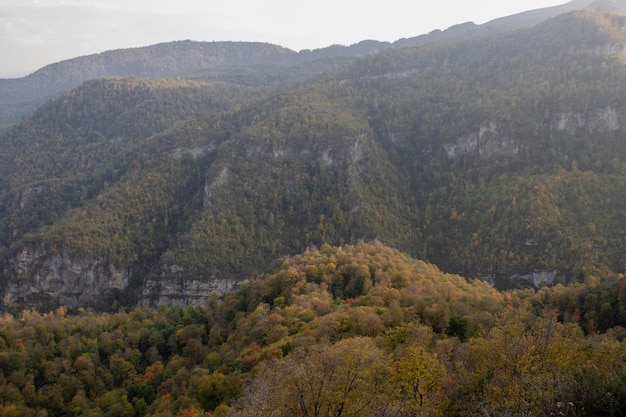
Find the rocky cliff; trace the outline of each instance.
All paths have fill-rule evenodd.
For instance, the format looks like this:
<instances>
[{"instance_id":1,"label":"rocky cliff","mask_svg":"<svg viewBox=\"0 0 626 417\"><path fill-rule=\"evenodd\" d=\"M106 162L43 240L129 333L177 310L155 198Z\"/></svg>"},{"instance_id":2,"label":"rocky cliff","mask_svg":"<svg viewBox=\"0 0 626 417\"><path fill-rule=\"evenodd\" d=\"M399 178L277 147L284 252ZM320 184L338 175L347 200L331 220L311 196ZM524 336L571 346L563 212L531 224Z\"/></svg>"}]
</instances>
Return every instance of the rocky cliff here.
<instances>
[{"instance_id":1,"label":"rocky cliff","mask_svg":"<svg viewBox=\"0 0 626 417\"><path fill-rule=\"evenodd\" d=\"M512 132L512 126L507 125L505 121L490 120L480 124L475 132L470 132L442 145L448 157L453 158L463 155L476 154L483 158L488 158L493 156L508 157L516 156L522 147L529 146L516 138ZM548 133L564 132L570 135L582 134L587 135L598 135L623 130L626 119L626 109L620 107L608 106L603 108L591 109L583 113L572 111L558 111L547 124Z\"/></svg>"},{"instance_id":2,"label":"rocky cliff","mask_svg":"<svg viewBox=\"0 0 626 417\"><path fill-rule=\"evenodd\" d=\"M127 289L131 275L130 271L119 268L107 262L93 259L79 259L64 252L52 253L40 247L29 249L25 248L9 261L5 268L4 274L11 278L3 293L3 306L24 305L35 305L52 307L62 305L75 308L79 307L92 306L99 309L109 309L114 301L119 297L120 293Z\"/></svg>"}]
</instances>

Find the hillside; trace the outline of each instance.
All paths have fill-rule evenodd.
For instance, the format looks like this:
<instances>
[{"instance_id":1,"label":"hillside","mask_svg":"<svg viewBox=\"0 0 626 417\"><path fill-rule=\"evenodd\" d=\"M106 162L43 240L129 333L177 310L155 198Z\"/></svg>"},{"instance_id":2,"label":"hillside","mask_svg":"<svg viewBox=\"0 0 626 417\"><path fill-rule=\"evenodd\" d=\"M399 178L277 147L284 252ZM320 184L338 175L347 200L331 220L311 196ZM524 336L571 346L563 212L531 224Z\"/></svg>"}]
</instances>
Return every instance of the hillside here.
<instances>
[{"instance_id":1,"label":"hillside","mask_svg":"<svg viewBox=\"0 0 626 417\"><path fill-rule=\"evenodd\" d=\"M64 92L79 87L84 81L107 77L161 78L197 77L242 82L242 77L233 78L231 73L247 75L244 82L264 85L273 80L280 74L279 83L285 84L326 71L337 64L337 60L344 61L369 55L391 47L421 46L454 40L460 40L531 27L552 17L578 10L594 10L619 13L626 13L626 7L621 0L573 0L562 5L534 10L500 18L480 25L468 22L408 39L401 39L392 43L367 40L348 46L334 45L314 50L293 51L277 45L249 42L209 42L177 41L142 47L108 51L97 54L79 57L48 65L25 77L16 79L0 79L0 131L19 122L42 104Z\"/></svg>"},{"instance_id":2,"label":"hillside","mask_svg":"<svg viewBox=\"0 0 626 417\"><path fill-rule=\"evenodd\" d=\"M312 69L303 64L294 72L266 65L262 71L205 74L190 80L145 80L112 78L88 82L43 106L22 123L0 135L3 146L0 233L4 309L34 304L48 309L60 304L75 307L91 305L103 310L115 305L203 302L212 291L228 291L241 282L263 273L275 259L315 247L376 239L453 272L490 281L500 287L565 282L599 282L624 271L626 260L626 149L624 145L626 110L621 102L626 90L624 16L588 11L562 15L532 28L498 35L412 48L390 48L364 58L326 61ZM276 82L290 72L291 83Z\"/></svg>"},{"instance_id":3,"label":"hillside","mask_svg":"<svg viewBox=\"0 0 626 417\"><path fill-rule=\"evenodd\" d=\"M2 416L64 416L72 414L95 416L198 416L210 412L218 416L298 415L315 408L335 410L337 415L376 416L405 415L452 416L476 416L486 409L497 415L519 414L596 416L620 414L626 408L624 325L626 321L623 276L597 286L577 285L500 293L486 283L440 272L436 267L375 242L335 247L327 245L282 259L264 275L221 298L213 293L202 306L161 306L158 310L137 308L106 313L81 308L70 313L64 308L43 314L30 310L0 317L0 410Z\"/></svg>"},{"instance_id":4,"label":"hillside","mask_svg":"<svg viewBox=\"0 0 626 417\"><path fill-rule=\"evenodd\" d=\"M249 82L253 80L259 84L266 84L268 80L262 78L280 71L283 75L282 83L287 84L290 79L298 79L298 74L310 75L328 69L335 59L367 55L383 48L387 44L373 41L365 41L348 47L336 46L310 51L296 52L276 45L248 42L210 42L176 41L146 47L115 50L76 58L49 65L25 77L16 79L0 79L0 128L5 128L19 121L48 100L55 98L63 92L79 87L85 81L108 77L126 77L151 79L166 78L217 78L232 82ZM231 76L241 72L254 75L245 81ZM303 63L309 64L306 69L299 67ZM290 73L283 70L290 67Z\"/></svg>"}]
</instances>

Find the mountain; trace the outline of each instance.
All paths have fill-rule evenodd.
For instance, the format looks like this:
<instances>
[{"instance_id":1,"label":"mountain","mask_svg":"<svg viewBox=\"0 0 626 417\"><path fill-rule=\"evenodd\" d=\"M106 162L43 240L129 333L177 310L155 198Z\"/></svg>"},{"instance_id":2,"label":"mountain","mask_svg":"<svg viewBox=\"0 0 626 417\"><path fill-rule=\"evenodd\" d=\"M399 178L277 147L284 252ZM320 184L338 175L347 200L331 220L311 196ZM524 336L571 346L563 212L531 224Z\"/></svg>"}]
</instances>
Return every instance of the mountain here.
<instances>
[{"instance_id":1,"label":"mountain","mask_svg":"<svg viewBox=\"0 0 626 417\"><path fill-rule=\"evenodd\" d=\"M337 245L375 239L452 272L489 281L501 287L576 282L596 283L623 273L626 268L626 149L624 145L626 110L622 103L626 90L626 17L585 10L561 15L531 28L420 47L388 48L361 58L335 58L288 66L261 64L232 71L222 69L175 79L106 78L87 82L44 105L19 124L1 133L0 236L4 309L35 305L41 308L93 306L102 310L118 305L203 302L212 291L227 292L245 280L260 278L276 259L327 244Z\"/></svg>"},{"instance_id":2,"label":"mountain","mask_svg":"<svg viewBox=\"0 0 626 417\"><path fill-rule=\"evenodd\" d=\"M434 43L485 35L530 27L557 15L577 10L597 10L620 13L626 12L626 6L620 0L574 0L564 5L534 10L494 20L481 25L476 25L470 22L454 26L443 31L439 30L423 35L390 43L371 40L348 46L334 45L324 48L297 52L272 44L233 42L203 42L179 41L144 47L116 50L76 58L49 65L23 78L11 79L0 79L0 130L20 121L39 106L63 92L79 86L85 81L105 77L163 78L221 76L230 71L240 72L245 68L249 72L266 74L268 70L258 66L282 67L287 68L309 63L309 72L318 73L328 69L329 60L363 57L389 47L420 46ZM296 68L294 72L302 74L302 69ZM255 82L262 82L263 78L256 77ZM287 71L287 80L292 75Z\"/></svg>"},{"instance_id":3,"label":"mountain","mask_svg":"<svg viewBox=\"0 0 626 417\"><path fill-rule=\"evenodd\" d=\"M573 0L565 4L544 8L536 9L516 14L495 19L479 25L469 22L455 25L445 30L436 30L428 34L406 39L402 39L394 42L394 46L420 46L436 42L464 39L470 36L481 36L531 27L553 17L574 11L589 10L617 13L626 13L626 4L620 0Z\"/></svg>"},{"instance_id":4,"label":"mountain","mask_svg":"<svg viewBox=\"0 0 626 417\"><path fill-rule=\"evenodd\" d=\"M69 311L63 306L45 314L28 308L17 315L3 314L0 329L0 370L3 400L0 404L0 416L64 416L78 414L93 416L196 416L209 414L234 417L266 415L283 416L318 414L317 410L333 410L334 415L378 416L441 415L478 415L487 408L493 415L510 415L514 409L532 415L606 416L626 409L623 327L626 323L626 290L621 277L596 285L556 286L536 291L498 291L486 283L444 273L437 268L377 242L350 245L323 245L283 259L265 273L220 298L214 293L201 305L120 308L113 312L95 312L87 307Z\"/></svg>"},{"instance_id":5,"label":"mountain","mask_svg":"<svg viewBox=\"0 0 626 417\"><path fill-rule=\"evenodd\" d=\"M144 47L116 50L76 58L49 65L25 77L16 79L0 79L0 128L8 126L18 121L41 104L65 91L78 87L85 81L105 77L168 78L187 77L204 77L234 70L239 71L243 68L249 68L253 71L263 71L262 66L281 67L293 66L307 62L342 57L361 56L378 51L387 44L374 41L364 41L350 47L336 46L310 51L295 52L272 44L235 42L207 42L177 41Z\"/></svg>"}]
</instances>

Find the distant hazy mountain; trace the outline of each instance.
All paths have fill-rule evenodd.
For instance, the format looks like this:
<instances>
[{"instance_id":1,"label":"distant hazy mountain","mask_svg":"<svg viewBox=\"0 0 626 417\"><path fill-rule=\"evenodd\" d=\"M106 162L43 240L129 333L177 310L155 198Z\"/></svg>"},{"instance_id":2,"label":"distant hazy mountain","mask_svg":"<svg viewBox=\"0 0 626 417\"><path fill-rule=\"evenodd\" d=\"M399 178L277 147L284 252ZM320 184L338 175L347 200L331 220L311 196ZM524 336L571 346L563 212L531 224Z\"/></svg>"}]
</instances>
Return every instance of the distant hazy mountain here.
<instances>
[{"instance_id":1,"label":"distant hazy mountain","mask_svg":"<svg viewBox=\"0 0 626 417\"><path fill-rule=\"evenodd\" d=\"M77 87L86 80L114 76L125 77L168 78L192 74L198 71L219 66L237 66L284 62L294 52L274 45L255 43L205 43L186 41L180 41L139 48L135 48L111 51L76 58L49 65L23 78L0 80L0 106L3 110L0 114L0 124L10 124L25 111L29 110L61 92Z\"/></svg>"},{"instance_id":2,"label":"distant hazy mountain","mask_svg":"<svg viewBox=\"0 0 626 417\"><path fill-rule=\"evenodd\" d=\"M0 129L14 124L47 100L90 79L115 76L123 77L162 78L187 77L200 72L205 73L220 68L242 68L260 65L286 66L332 58L365 56L392 45L385 42L365 41L349 46L335 45L313 51L307 50L296 52L279 46L259 43L178 41L144 47L111 51L76 58L49 65L25 77L16 79L0 79ZM502 18L480 25L469 23L460 24L443 31L438 31L408 39L397 40L392 46L415 46L527 27L566 12L585 9L620 12L626 9L623 1L599 0L575 0L563 5L530 11Z\"/></svg>"},{"instance_id":3,"label":"distant hazy mountain","mask_svg":"<svg viewBox=\"0 0 626 417\"><path fill-rule=\"evenodd\" d=\"M307 50L299 53L279 46L264 43L176 41L151 46L110 51L76 58L49 65L25 77L16 79L0 79L0 128L13 124L48 99L55 97L60 93L76 87L88 80L107 77L167 78L205 76L212 71L248 68L266 65L275 66L289 66L322 59L363 56L377 51L390 44L373 41L366 41L347 47L338 45L312 51Z\"/></svg>"},{"instance_id":4,"label":"distant hazy mountain","mask_svg":"<svg viewBox=\"0 0 626 417\"><path fill-rule=\"evenodd\" d=\"M579 10L594 10L606 12L621 13L626 13L626 2L622 0L573 0L567 3L556 6L532 10L495 19L480 25L469 22L455 25L445 30L436 30L428 34L406 39L402 39L394 42L393 46L418 46L440 41L460 39L472 36L485 35L505 31L531 27L541 22L559 15Z\"/></svg>"}]
</instances>

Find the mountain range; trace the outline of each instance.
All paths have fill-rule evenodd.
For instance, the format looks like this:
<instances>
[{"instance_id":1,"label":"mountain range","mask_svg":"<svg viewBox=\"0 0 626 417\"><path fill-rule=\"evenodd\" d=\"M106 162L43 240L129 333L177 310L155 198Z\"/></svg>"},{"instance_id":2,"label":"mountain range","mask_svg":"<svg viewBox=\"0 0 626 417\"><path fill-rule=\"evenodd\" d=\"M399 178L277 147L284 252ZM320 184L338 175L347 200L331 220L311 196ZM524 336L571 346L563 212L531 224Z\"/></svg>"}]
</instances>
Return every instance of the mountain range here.
<instances>
[{"instance_id":1,"label":"mountain range","mask_svg":"<svg viewBox=\"0 0 626 417\"><path fill-rule=\"evenodd\" d=\"M256 43L178 41L145 47L108 51L98 54L79 57L49 65L23 78L0 79L0 129L18 122L37 107L60 93L77 87L87 80L111 76L124 77L157 78L193 77L210 72L265 65L288 67L294 65L327 59L365 56L390 47L420 46L433 43L529 27L554 16L577 10L596 10L614 12L626 12L626 7L618 0L574 0L563 5L534 10L498 19L479 25L469 22L453 26L444 31L436 30L431 33L390 43L368 40L349 46L335 45L320 49L296 52L276 45Z\"/></svg>"},{"instance_id":2,"label":"mountain range","mask_svg":"<svg viewBox=\"0 0 626 417\"><path fill-rule=\"evenodd\" d=\"M626 22L624 1L574 1L561 6L524 13L479 25L467 24L390 44L373 41L297 53L275 45L251 43L207 43L184 41L128 50L112 51L53 64L21 79L0 80L1 123L0 142L0 247L2 308L24 307L91 306L104 310L119 305L202 302L212 291L227 292L242 282L260 276L273 264L308 247L378 240L454 273L484 279L499 287L597 281L624 273L626 266L626 105Z\"/></svg>"}]
</instances>

